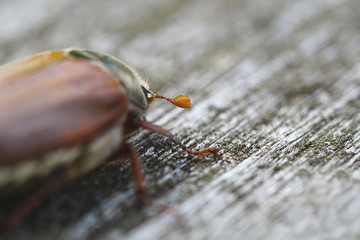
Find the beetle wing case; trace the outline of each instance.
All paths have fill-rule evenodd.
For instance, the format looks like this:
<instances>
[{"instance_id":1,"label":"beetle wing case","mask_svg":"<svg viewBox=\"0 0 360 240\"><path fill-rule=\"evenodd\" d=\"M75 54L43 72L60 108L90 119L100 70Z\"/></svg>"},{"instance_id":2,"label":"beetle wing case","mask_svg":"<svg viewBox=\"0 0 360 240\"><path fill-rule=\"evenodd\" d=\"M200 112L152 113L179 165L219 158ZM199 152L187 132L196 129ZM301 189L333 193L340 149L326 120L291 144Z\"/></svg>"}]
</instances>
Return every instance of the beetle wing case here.
<instances>
[{"instance_id":1,"label":"beetle wing case","mask_svg":"<svg viewBox=\"0 0 360 240\"><path fill-rule=\"evenodd\" d=\"M57 51L44 53L0 67L0 187L11 180L10 173L6 175L6 170L23 168L33 170L29 174L36 175L36 170L41 175L46 175L45 171L50 171L58 165L62 165L67 161L73 161L83 155L90 148L103 148L100 152L106 157L106 148L113 148L108 150L109 154L122 140L122 131L120 127L116 128L114 123L125 121L124 116L128 106L128 100L125 89L114 74L106 69L81 58L68 57L64 51ZM105 134L111 127L118 132ZM43 165L50 166L41 173ZM14 176L14 181L21 181L20 177ZM98 165L97 163L89 164L88 168ZM25 175L22 180L26 180ZM104 135L103 139L99 136Z\"/></svg>"}]
</instances>

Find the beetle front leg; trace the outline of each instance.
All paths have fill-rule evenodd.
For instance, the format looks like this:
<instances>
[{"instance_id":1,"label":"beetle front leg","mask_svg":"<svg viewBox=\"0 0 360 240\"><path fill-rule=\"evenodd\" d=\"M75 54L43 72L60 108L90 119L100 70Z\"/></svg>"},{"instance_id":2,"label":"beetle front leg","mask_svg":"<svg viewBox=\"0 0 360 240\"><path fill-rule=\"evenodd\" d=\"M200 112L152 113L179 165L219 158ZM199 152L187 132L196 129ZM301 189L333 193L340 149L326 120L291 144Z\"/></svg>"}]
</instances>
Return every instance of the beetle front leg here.
<instances>
[{"instance_id":1,"label":"beetle front leg","mask_svg":"<svg viewBox=\"0 0 360 240\"><path fill-rule=\"evenodd\" d=\"M142 118L137 118L136 121L137 125L143 128L160 134L168 138L176 144L180 146L184 151L192 155L200 155L208 153L211 153L216 159L218 151L216 148L209 148L198 151L192 151L190 150L183 144L181 142L176 136L169 131L159 126L147 121L146 120L145 118L141 119Z\"/></svg>"}]
</instances>

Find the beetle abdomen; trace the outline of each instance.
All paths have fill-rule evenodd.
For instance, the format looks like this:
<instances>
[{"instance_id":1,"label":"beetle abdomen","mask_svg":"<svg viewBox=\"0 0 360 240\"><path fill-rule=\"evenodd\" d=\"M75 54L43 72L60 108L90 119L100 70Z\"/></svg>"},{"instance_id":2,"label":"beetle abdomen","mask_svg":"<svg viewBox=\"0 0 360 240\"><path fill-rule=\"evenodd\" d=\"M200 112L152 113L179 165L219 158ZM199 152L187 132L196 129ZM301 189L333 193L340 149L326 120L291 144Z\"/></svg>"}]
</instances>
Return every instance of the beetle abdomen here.
<instances>
[{"instance_id":1,"label":"beetle abdomen","mask_svg":"<svg viewBox=\"0 0 360 240\"><path fill-rule=\"evenodd\" d=\"M112 73L94 65L87 61L76 59L61 59L44 67L36 68L26 74L0 80L0 166L9 166L17 164L25 160L36 158L62 148L69 148L88 143L93 139L103 133L120 118L127 108L127 98L124 89L115 78ZM7 71L5 66L1 71Z\"/></svg>"}]
</instances>

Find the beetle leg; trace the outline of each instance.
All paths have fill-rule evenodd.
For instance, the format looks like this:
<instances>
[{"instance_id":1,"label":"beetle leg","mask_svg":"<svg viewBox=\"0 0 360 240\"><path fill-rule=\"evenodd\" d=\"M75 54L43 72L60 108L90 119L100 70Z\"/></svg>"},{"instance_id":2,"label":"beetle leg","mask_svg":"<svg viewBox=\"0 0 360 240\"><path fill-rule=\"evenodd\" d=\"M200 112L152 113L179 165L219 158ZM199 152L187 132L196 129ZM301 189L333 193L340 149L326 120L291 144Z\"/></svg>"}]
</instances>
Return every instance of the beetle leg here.
<instances>
[{"instance_id":1,"label":"beetle leg","mask_svg":"<svg viewBox=\"0 0 360 240\"><path fill-rule=\"evenodd\" d=\"M67 181L72 178L71 168L67 166L63 166L55 171L54 173L50 175L43 185L42 185L36 190L30 196L24 200L20 206L16 208L14 212L12 212L1 228L1 233L8 233L12 231L17 228L26 217L50 194L54 192L58 189Z\"/></svg>"},{"instance_id":2,"label":"beetle leg","mask_svg":"<svg viewBox=\"0 0 360 240\"><path fill-rule=\"evenodd\" d=\"M183 150L192 155L201 155L207 153L211 153L216 159L218 151L218 150L214 148L209 148L198 151L192 151L190 150L183 144L181 142L176 136L169 131L159 126L145 120L145 119L138 118L137 117L136 122L139 126L143 128L160 134L168 138L176 144L180 146Z\"/></svg>"},{"instance_id":3,"label":"beetle leg","mask_svg":"<svg viewBox=\"0 0 360 240\"><path fill-rule=\"evenodd\" d=\"M131 144L127 143L123 143L120 147L122 153L126 155L130 158L132 170L133 170L134 182L135 180L136 189L139 195L144 202L148 202L149 197L147 195L147 191L144 182L144 177L142 171L142 166L134 149Z\"/></svg>"},{"instance_id":4,"label":"beetle leg","mask_svg":"<svg viewBox=\"0 0 360 240\"><path fill-rule=\"evenodd\" d=\"M129 157L131 162L131 167L132 167L135 184L137 193L143 203L153 209L157 212L167 212L171 214L177 218L177 219L181 219L181 217L178 211L170 206L157 204L153 202L153 200L149 197L144 181L144 177L142 171L142 165L139 159L135 150L132 146L131 144L123 142L119 148L115 153L124 156L124 155Z\"/></svg>"}]
</instances>

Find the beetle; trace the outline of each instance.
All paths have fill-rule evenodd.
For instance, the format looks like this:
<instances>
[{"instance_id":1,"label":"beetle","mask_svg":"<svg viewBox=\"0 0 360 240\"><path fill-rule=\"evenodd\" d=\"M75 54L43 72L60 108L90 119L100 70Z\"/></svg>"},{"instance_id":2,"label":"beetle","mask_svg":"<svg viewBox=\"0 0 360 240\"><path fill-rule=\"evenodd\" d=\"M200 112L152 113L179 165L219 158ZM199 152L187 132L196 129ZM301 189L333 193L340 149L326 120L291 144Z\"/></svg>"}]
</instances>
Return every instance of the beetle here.
<instances>
[{"instance_id":1,"label":"beetle","mask_svg":"<svg viewBox=\"0 0 360 240\"><path fill-rule=\"evenodd\" d=\"M136 70L117 58L101 52L92 50L70 48L61 50L44 52L7 64L0 68L0 197L23 191L27 185L37 184L36 189L9 216L3 225L7 230L16 228L28 214L42 202L47 196L55 191L65 183L86 173L122 154L130 159L137 190L144 203L154 205L147 194L139 160L133 147L124 140L124 136L142 128L158 133L167 137L189 154L196 155L210 153L217 157L218 149L210 148L198 151L191 151L172 133L146 120L143 116L150 103L156 98L166 100L181 108L191 108L190 99L182 94L173 99L161 96L150 91L148 83Z\"/></svg>"}]
</instances>

